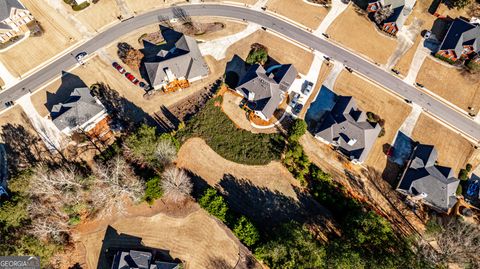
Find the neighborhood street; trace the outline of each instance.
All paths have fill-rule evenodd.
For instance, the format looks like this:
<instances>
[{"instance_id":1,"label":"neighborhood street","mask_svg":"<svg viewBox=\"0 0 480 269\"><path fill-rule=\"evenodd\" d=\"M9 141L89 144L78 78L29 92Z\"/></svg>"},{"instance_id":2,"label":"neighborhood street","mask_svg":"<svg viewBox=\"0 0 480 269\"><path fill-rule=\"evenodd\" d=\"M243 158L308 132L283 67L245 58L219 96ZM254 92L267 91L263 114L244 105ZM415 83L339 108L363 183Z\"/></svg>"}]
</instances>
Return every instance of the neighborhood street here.
<instances>
[{"instance_id":1,"label":"neighborhood street","mask_svg":"<svg viewBox=\"0 0 480 269\"><path fill-rule=\"evenodd\" d=\"M476 140L480 140L480 126L466 115L461 113L410 85L390 73L352 53L299 27L261 11L250 9L245 7L217 4L185 5L152 11L129 19L120 23L97 35L69 53L64 55L21 81L17 84L0 93L0 101L2 105L0 111L6 109L5 102L18 99L60 75L64 70L68 70L76 64L75 55L84 51L90 54L95 52L124 35L141 27L158 22L166 18L172 18L174 9L182 8L189 16L216 16L243 19L258 24L329 56L337 62L351 67L354 71L387 88L406 99L410 100L443 121L454 127L466 135Z\"/></svg>"}]
</instances>

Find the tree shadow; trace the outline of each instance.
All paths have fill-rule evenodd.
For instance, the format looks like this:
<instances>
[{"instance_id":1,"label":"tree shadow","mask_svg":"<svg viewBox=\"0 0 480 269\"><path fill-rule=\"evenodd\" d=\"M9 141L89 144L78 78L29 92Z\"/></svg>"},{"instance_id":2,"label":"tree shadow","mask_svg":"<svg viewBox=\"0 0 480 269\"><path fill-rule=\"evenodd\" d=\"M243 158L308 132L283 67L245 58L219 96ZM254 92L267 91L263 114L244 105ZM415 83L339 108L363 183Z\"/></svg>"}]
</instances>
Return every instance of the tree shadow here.
<instances>
[{"instance_id":1,"label":"tree shadow","mask_svg":"<svg viewBox=\"0 0 480 269\"><path fill-rule=\"evenodd\" d=\"M3 140L6 152L6 158L8 166L8 173L11 175L15 175L22 170L37 164L43 159L48 156L50 156L50 152L44 147L40 138L26 129L21 125L8 123L2 127L1 136Z\"/></svg>"},{"instance_id":2,"label":"tree shadow","mask_svg":"<svg viewBox=\"0 0 480 269\"><path fill-rule=\"evenodd\" d=\"M267 188L253 185L251 181L247 179L238 179L230 174L225 174L221 181L217 184L222 190L230 207L235 211L247 216L257 223L262 223L261 227L267 227L288 221L294 220L302 223L307 221L318 215L330 215L328 211L319 204L308 194L302 191L298 187L293 187L296 194L297 199L287 196L277 191L272 191Z\"/></svg>"},{"instance_id":3,"label":"tree shadow","mask_svg":"<svg viewBox=\"0 0 480 269\"><path fill-rule=\"evenodd\" d=\"M61 84L55 93L46 92L46 102L44 105L50 112L54 105L64 102L69 98L71 93L72 93L73 89L78 88L87 87L87 86L80 77L71 73L62 70Z\"/></svg>"},{"instance_id":4,"label":"tree shadow","mask_svg":"<svg viewBox=\"0 0 480 269\"><path fill-rule=\"evenodd\" d=\"M152 117L141 108L122 96L108 85L100 82L98 82L91 86L92 94L98 98L105 107L112 118L112 124L114 125L118 124L127 132L132 130L136 126L143 123L153 126L159 126L153 117Z\"/></svg>"},{"instance_id":5,"label":"tree shadow","mask_svg":"<svg viewBox=\"0 0 480 269\"><path fill-rule=\"evenodd\" d=\"M102 245L98 263L97 269L112 268L112 264L115 254L119 251L129 251L131 250L144 251L152 253L152 261L156 261L159 260L169 262L181 262L177 259L173 259L170 254L169 250L160 249L148 247L143 244L142 238L126 234L121 233L119 234L116 229L109 225L106 230L104 237L102 241Z\"/></svg>"},{"instance_id":6,"label":"tree shadow","mask_svg":"<svg viewBox=\"0 0 480 269\"><path fill-rule=\"evenodd\" d=\"M166 106L162 105L159 112L156 112L154 117L157 122L159 125L160 130L163 132L170 132L176 130L181 122L178 118L178 117L173 114Z\"/></svg>"}]
</instances>

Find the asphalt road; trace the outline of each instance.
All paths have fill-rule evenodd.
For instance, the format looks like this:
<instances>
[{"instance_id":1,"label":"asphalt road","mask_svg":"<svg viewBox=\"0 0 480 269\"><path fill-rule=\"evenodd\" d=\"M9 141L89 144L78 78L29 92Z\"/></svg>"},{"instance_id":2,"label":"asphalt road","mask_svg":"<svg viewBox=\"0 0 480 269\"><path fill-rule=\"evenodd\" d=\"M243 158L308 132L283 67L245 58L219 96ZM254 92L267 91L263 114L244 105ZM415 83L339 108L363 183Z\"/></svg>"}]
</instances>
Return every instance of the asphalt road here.
<instances>
[{"instance_id":1,"label":"asphalt road","mask_svg":"<svg viewBox=\"0 0 480 269\"><path fill-rule=\"evenodd\" d=\"M188 15L195 16L217 16L244 19L261 25L269 29L282 34L296 41L321 52L342 63L352 68L357 72L382 85L401 96L418 104L426 110L462 132L466 135L478 141L480 140L480 126L470 118L428 95L423 93L413 86L407 84L395 76L373 64L340 47L318 37L296 26L263 12L241 7L217 4L210 4L206 5L185 5L152 11L132 18L122 22L99 34L72 51L64 55L31 75L12 87L0 93L0 111L6 108L5 102L16 99L48 82L61 74L63 70L68 70L77 63L73 56L83 51L92 53L116 40L123 35L144 26L162 21L166 18L175 18L179 8ZM372 96L372 101L376 97ZM424 130L427 132L432 130Z\"/></svg>"}]
</instances>

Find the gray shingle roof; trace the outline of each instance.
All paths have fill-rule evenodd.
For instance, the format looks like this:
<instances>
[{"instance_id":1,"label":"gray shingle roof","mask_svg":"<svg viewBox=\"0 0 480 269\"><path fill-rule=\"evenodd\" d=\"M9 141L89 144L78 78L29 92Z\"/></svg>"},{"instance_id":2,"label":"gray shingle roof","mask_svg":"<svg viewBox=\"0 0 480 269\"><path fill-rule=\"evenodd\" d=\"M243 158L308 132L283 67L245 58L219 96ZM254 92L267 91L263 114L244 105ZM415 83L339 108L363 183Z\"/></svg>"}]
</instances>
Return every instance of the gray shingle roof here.
<instances>
[{"instance_id":1,"label":"gray shingle roof","mask_svg":"<svg viewBox=\"0 0 480 269\"><path fill-rule=\"evenodd\" d=\"M456 18L451 24L447 33L440 46L440 50L454 50L457 57L459 57L462 53L464 45L469 45L473 46L474 51L478 53L480 52L480 26L471 23L461 18Z\"/></svg>"},{"instance_id":2,"label":"gray shingle roof","mask_svg":"<svg viewBox=\"0 0 480 269\"><path fill-rule=\"evenodd\" d=\"M420 144L415 148L407 169L398 185L397 190L416 195L423 193L427 195L424 199L427 203L442 211L447 212L450 208L454 206L457 200L456 195L456 190L459 184L459 180L453 176L453 172L451 168L435 165L435 162L437 158L437 152L433 146Z\"/></svg>"},{"instance_id":3,"label":"gray shingle roof","mask_svg":"<svg viewBox=\"0 0 480 269\"><path fill-rule=\"evenodd\" d=\"M89 88L78 88L74 89L69 98L65 103L61 103L53 106L51 113L52 118L55 125L61 130L69 127L73 129L86 123L93 117L101 112L105 109L103 105L97 101L97 99L91 96Z\"/></svg>"},{"instance_id":4,"label":"gray shingle roof","mask_svg":"<svg viewBox=\"0 0 480 269\"><path fill-rule=\"evenodd\" d=\"M17 0L0 0L0 21L2 21L8 18L9 18L11 11L12 8L25 9L25 7Z\"/></svg>"},{"instance_id":5,"label":"gray shingle roof","mask_svg":"<svg viewBox=\"0 0 480 269\"><path fill-rule=\"evenodd\" d=\"M125 251L121 252L117 252L114 258L113 264L112 265L112 269L128 269L132 268L145 269L150 269L150 265L152 257L152 253L147 252L131 250L128 252Z\"/></svg>"},{"instance_id":6,"label":"gray shingle roof","mask_svg":"<svg viewBox=\"0 0 480 269\"><path fill-rule=\"evenodd\" d=\"M153 49L155 55L146 55L146 59L144 64L150 84L154 87L162 85L167 76L166 69L169 69L177 78L184 77L188 80L196 77L208 75L209 70L207 65L202 56L195 39L167 28L168 29L162 29L162 34L167 43L160 45ZM146 52L147 54L151 53L152 49Z\"/></svg>"},{"instance_id":7,"label":"gray shingle roof","mask_svg":"<svg viewBox=\"0 0 480 269\"><path fill-rule=\"evenodd\" d=\"M327 111L323 116L320 124L316 131L316 136L338 146L340 150L351 159L361 162L365 161L381 130L380 124L372 124L366 120L366 113L359 110L353 98L345 96L338 96L336 102L331 111Z\"/></svg>"},{"instance_id":8,"label":"gray shingle roof","mask_svg":"<svg viewBox=\"0 0 480 269\"><path fill-rule=\"evenodd\" d=\"M253 94L253 99L249 100L256 103L255 110L259 111L267 118L271 117L283 99L285 94L288 90L295 79L298 73L294 66L290 64L282 65L271 73L267 74L265 69L260 64L255 64L250 67L245 75L241 79L236 89L237 91L242 93L247 98Z\"/></svg>"}]
</instances>

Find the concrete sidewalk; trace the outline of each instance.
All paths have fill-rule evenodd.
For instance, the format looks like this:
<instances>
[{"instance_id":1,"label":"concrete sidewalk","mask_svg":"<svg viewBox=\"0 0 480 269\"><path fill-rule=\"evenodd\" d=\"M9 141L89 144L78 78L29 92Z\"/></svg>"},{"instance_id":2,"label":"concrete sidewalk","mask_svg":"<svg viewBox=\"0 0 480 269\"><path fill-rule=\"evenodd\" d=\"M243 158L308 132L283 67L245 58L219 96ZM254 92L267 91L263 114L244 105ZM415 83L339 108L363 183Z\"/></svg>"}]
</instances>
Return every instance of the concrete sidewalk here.
<instances>
[{"instance_id":1,"label":"concrete sidewalk","mask_svg":"<svg viewBox=\"0 0 480 269\"><path fill-rule=\"evenodd\" d=\"M0 77L3 81L6 84L2 87L5 88L7 88L11 86L16 84L19 80L20 79L14 76L13 76L3 64L4 63L0 62Z\"/></svg>"}]
</instances>

